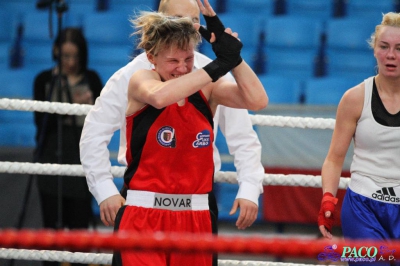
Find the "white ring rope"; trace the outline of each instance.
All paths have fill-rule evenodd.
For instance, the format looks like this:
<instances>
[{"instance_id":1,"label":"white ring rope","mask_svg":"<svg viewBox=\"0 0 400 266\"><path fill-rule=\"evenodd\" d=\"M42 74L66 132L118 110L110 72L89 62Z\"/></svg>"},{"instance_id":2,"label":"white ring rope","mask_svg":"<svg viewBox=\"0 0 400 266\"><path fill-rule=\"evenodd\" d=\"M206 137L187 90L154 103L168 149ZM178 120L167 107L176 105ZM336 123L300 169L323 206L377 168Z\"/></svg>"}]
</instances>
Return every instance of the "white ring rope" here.
<instances>
[{"instance_id":1,"label":"white ring rope","mask_svg":"<svg viewBox=\"0 0 400 266\"><path fill-rule=\"evenodd\" d=\"M51 261L66 262L88 264L111 264L112 254L104 254L73 252L40 250L12 249L0 248L0 258L5 259ZM31 111L54 113L66 115L86 115L93 105L63 103L2 98L0 100L0 109L8 110ZM27 174L54 175L77 176L85 176L84 172L81 165L25 163L13 162L0 162L0 173ZM249 115L253 125L297 128L322 129L334 129L335 119L316 118L306 117L297 117L262 115ZM316 187L321 187L321 176L301 175L265 174L263 185L270 185ZM294 266L311 265L309 264L302 264L271 262L248 261L218 260L218 266ZM237 183L237 176L236 172L224 172L220 171L215 174L215 182L228 183L234 184ZM122 177L126 167L115 166L111 166L111 172L114 177ZM340 177L340 181L339 188L346 189L349 182L349 178Z\"/></svg>"},{"instance_id":2,"label":"white ring rope","mask_svg":"<svg viewBox=\"0 0 400 266\"><path fill-rule=\"evenodd\" d=\"M11 162L0 162L0 173L27 174L50 175L79 176L86 176L81 165L61 164L49 164ZM277 174L264 174L263 185L286 186L320 187L321 187L321 176L293 174L289 175ZM214 178L215 182L237 184L237 173L228 171L220 171L216 173ZM125 171L125 167L117 166L111 166L111 172L114 177L122 177ZM346 189L350 180L349 178L341 177L339 187L341 189Z\"/></svg>"},{"instance_id":3,"label":"white ring rope","mask_svg":"<svg viewBox=\"0 0 400 266\"><path fill-rule=\"evenodd\" d=\"M5 259L25 260L46 261L68 262L72 263L93 264L111 264L112 258L112 254L102 254L88 253L74 252L46 250L39 250L17 249L12 249L0 248L0 258Z\"/></svg>"},{"instance_id":4,"label":"white ring rope","mask_svg":"<svg viewBox=\"0 0 400 266\"><path fill-rule=\"evenodd\" d=\"M267 126L284 127L298 128L321 129L333 129L335 124L335 119L320 118L302 117L275 116L269 115L250 115L251 120L253 125Z\"/></svg>"},{"instance_id":5,"label":"white ring rope","mask_svg":"<svg viewBox=\"0 0 400 266\"><path fill-rule=\"evenodd\" d=\"M93 105L62 103L41 101L25 100L2 98L0 101L0 109L10 110L29 111L46 112L67 115L86 115ZM335 119L303 117L270 116L270 115L249 115L253 125L284 127L300 128L321 129L333 129L335 123Z\"/></svg>"},{"instance_id":6,"label":"white ring rope","mask_svg":"<svg viewBox=\"0 0 400 266\"><path fill-rule=\"evenodd\" d=\"M89 253L73 252L59 251L39 250L17 249L10 249L0 248L0 259L30 260L41 261L47 261L68 262L72 263L93 264L99 264L110 265L112 260L112 254L101 254ZM221 266L296 266L300 266L305 265L312 266L309 264L298 264L288 263L272 262L250 261L222 260L218 260L218 265Z\"/></svg>"},{"instance_id":7,"label":"white ring rope","mask_svg":"<svg viewBox=\"0 0 400 266\"><path fill-rule=\"evenodd\" d=\"M30 100L23 100L3 98L0 101L0 109L8 110L31 111L44 112L61 114L66 115L86 115L92 107L92 105L82 104L76 104L53 102L42 101Z\"/></svg>"}]
</instances>

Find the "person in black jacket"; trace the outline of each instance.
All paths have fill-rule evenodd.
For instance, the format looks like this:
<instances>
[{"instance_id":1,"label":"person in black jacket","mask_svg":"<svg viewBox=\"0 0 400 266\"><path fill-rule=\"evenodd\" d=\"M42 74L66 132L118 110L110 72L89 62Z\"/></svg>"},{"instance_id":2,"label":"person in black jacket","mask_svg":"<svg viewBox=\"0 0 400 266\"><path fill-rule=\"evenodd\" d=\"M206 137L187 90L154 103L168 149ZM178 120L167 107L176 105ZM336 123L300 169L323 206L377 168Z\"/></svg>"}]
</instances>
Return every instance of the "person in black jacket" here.
<instances>
[{"instance_id":1,"label":"person in black jacket","mask_svg":"<svg viewBox=\"0 0 400 266\"><path fill-rule=\"evenodd\" d=\"M43 71L36 76L34 83L34 100L43 101L75 103L80 104L92 104L99 95L103 85L98 75L95 71L87 69L88 53L87 43L80 29L74 28L66 28L60 32L54 43L53 50L53 59L59 63L53 68ZM91 205L92 197L88 189L85 178L76 176L49 176L42 175L37 178L42 207L44 227L59 229L63 228L78 229L88 228L94 219ZM79 149L79 142L85 116L60 115L41 112L35 112L35 123L37 128L36 139L37 144L34 155L34 161L41 163L76 164L80 164ZM58 265L58 263L46 263L44 265Z\"/></svg>"}]
</instances>

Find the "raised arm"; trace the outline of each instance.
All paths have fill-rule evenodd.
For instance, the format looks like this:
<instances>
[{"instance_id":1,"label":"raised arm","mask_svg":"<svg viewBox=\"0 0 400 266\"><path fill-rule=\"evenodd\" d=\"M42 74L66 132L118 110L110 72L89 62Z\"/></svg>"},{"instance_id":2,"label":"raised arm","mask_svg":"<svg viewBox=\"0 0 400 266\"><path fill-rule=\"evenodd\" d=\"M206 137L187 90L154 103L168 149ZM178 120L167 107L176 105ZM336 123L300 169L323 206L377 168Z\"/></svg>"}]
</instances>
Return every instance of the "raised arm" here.
<instances>
[{"instance_id":1,"label":"raised arm","mask_svg":"<svg viewBox=\"0 0 400 266\"><path fill-rule=\"evenodd\" d=\"M206 41L210 42L217 58L204 68L216 84L213 89L210 100L213 105L223 105L236 108L242 108L252 110L259 110L265 108L268 103L268 97L262 84L255 73L241 57L240 52L243 45L238 38L238 34L223 25L207 0L205 0L203 5L201 1L197 0L200 9L205 19L207 25L207 29L195 24ZM225 80L216 80L222 75L217 71L213 73L209 73L208 69L226 71L226 69L231 70L236 82L237 83L228 82Z\"/></svg>"}]
</instances>

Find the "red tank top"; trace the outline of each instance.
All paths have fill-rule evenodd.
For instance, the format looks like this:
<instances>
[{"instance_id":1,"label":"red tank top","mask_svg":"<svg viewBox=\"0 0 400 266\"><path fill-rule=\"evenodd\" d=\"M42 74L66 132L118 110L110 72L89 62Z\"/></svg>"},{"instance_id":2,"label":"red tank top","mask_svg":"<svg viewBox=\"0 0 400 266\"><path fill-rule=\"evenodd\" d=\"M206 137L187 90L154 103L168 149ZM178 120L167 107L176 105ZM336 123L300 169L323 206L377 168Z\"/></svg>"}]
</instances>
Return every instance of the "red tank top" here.
<instances>
[{"instance_id":1,"label":"red tank top","mask_svg":"<svg viewBox=\"0 0 400 266\"><path fill-rule=\"evenodd\" d=\"M128 167L124 175L125 185L132 190L141 190L173 194L204 194L210 192L212 188L214 169L212 144L214 139L212 114L207 101L200 91L187 98L183 106L173 104L162 109L157 109L149 105L132 115L126 118L127 124L127 157Z\"/></svg>"}]
</instances>

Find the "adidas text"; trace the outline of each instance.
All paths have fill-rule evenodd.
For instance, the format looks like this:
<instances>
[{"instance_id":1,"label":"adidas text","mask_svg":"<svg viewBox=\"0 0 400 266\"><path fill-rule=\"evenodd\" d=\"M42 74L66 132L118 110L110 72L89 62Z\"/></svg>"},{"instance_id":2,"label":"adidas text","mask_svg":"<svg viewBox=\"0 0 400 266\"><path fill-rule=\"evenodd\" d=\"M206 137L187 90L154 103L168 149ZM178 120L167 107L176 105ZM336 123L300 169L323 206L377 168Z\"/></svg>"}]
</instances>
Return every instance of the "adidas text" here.
<instances>
[{"instance_id":1,"label":"adidas text","mask_svg":"<svg viewBox=\"0 0 400 266\"><path fill-rule=\"evenodd\" d=\"M400 202L400 198L399 197L389 196L391 195L386 195L374 193L372 195L373 198L378 200L390 202L394 202L398 203Z\"/></svg>"}]
</instances>

